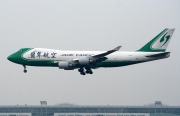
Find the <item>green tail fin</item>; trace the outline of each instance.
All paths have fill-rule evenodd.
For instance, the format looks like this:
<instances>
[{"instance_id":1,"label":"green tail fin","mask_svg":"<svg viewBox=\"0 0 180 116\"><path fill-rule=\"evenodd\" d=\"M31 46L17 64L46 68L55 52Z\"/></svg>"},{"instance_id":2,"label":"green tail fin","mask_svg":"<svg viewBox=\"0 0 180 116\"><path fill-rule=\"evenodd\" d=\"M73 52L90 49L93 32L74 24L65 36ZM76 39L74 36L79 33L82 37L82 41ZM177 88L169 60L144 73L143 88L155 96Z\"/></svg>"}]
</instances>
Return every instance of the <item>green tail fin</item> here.
<instances>
[{"instance_id":1,"label":"green tail fin","mask_svg":"<svg viewBox=\"0 0 180 116\"><path fill-rule=\"evenodd\" d=\"M165 29L160 33L156 36L150 41L140 49L136 51L151 52L165 52L171 38L175 29L169 29L167 28Z\"/></svg>"}]
</instances>

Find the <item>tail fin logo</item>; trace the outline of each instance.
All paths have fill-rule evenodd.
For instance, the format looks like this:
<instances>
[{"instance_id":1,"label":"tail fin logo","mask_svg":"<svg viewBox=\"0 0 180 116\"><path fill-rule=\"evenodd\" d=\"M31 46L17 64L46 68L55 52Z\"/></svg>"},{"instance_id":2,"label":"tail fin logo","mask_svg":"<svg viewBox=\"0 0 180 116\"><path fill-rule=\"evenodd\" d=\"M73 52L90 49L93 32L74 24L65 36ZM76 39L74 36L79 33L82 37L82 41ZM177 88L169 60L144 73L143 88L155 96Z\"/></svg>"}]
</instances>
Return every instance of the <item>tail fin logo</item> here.
<instances>
[{"instance_id":1,"label":"tail fin logo","mask_svg":"<svg viewBox=\"0 0 180 116\"><path fill-rule=\"evenodd\" d=\"M138 51L154 52L165 52L172 36L175 29L174 28L170 29L167 28L165 29L156 36L150 41L140 49Z\"/></svg>"},{"instance_id":2,"label":"tail fin logo","mask_svg":"<svg viewBox=\"0 0 180 116\"><path fill-rule=\"evenodd\" d=\"M165 31L159 34L159 35L155 37L152 43L150 48L152 49L150 50L166 50L167 47L171 37L174 30L170 29L165 29L167 30L163 30Z\"/></svg>"},{"instance_id":3,"label":"tail fin logo","mask_svg":"<svg viewBox=\"0 0 180 116\"><path fill-rule=\"evenodd\" d=\"M161 47L165 45L168 41L170 39L170 35L166 36L167 34L167 33L160 39L160 43L164 42L161 46Z\"/></svg>"}]
</instances>

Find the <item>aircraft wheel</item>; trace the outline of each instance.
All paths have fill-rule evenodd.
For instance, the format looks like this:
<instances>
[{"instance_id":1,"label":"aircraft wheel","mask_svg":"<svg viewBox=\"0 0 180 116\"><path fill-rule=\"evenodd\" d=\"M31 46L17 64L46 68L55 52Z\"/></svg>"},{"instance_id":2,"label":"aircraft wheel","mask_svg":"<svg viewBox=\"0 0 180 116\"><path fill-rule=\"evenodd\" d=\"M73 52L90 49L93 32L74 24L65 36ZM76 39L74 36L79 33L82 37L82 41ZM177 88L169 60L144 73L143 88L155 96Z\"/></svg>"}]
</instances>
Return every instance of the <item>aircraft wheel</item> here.
<instances>
[{"instance_id":1,"label":"aircraft wheel","mask_svg":"<svg viewBox=\"0 0 180 116\"><path fill-rule=\"evenodd\" d=\"M83 72L84 70L85 69L81 68L77 70L80 72Z\"/></svg>"},{"instance_id":2,"label":"aircraft wheel","mask_svg":"<svg viewBox=\"0 0 180 116\"><path fill-rule=\"evenodd\" d=\"M85 73L83 72L80 73L81 75L85 75Z\"/></svg>"},{"instance_id":3,"label":"aircraft wheel","mask_svg":"<svg viewBox=\"0 0 180 116\"><path fill-rule=\"evenodd\" d=\"M24 70L24 73L27 73L27 70Z\"/></svg>"},{"instance_id":4,"label":"aircraft wheel","mask_svg":"<svg viewBox=\"0 0 180 116\"><path fill-rule=\"evenodd\" d=\"M93 72L89 72L89 74L93 74Z\"/></svg>"},{"instance_id":5,"label":"aircraft wheel","mask_svg":"<svg viewBox=\"0 0 180 116\"><path fill-rule=\"evenodd\" d=\"M87 71L86 71L87 74L91 72Z\"/></svg>"},{"instance_id":6,"label":"aircraft wheel","mask_svg":"<svg viewBox=\"0 0 180 116\"><path fill-rule=\"evenodd\" d=\"M88 74L92 74L94 73L90 70L87 70L86 73Z\"/></svg>"}]
</instances>

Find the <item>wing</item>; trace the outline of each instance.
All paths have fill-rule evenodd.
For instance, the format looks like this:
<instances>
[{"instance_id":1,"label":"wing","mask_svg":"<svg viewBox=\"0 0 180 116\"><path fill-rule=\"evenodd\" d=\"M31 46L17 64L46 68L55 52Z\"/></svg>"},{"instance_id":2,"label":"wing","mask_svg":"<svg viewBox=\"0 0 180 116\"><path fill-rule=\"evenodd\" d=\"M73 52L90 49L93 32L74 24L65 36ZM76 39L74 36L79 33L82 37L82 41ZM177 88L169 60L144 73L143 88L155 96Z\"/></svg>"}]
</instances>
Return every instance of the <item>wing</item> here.
<instances>
[{"instance_id":1,"label":"wing","mask_svg":"<svg viewBox=\"0 0 180 116\"><path fill-rule=\"evenodd\" d=\"M92 56L86 57L84 58L87 58L93 61L94 62L99 61L103 61L107 59L107 58L104 57L114 52L118 51L121 47L122 46L119 46L111 50L107 51L103 53L97 54ZM74 64L75 63L79 63L79 59L73 59Z\"/></svg>"},{"instance_id":2,"label":"wing","mask_svg":"<svg viewBox=\"0 0 180 116\"><path fill-rule=\"evenodd\" d=\"M95 54L97 55L90 56L90 58L98 60L96 59L98 59L108 55L119 50L121 47L122 46L119 46L115 48L106 52L99 54Z\"/></svg>"}]
</instances>

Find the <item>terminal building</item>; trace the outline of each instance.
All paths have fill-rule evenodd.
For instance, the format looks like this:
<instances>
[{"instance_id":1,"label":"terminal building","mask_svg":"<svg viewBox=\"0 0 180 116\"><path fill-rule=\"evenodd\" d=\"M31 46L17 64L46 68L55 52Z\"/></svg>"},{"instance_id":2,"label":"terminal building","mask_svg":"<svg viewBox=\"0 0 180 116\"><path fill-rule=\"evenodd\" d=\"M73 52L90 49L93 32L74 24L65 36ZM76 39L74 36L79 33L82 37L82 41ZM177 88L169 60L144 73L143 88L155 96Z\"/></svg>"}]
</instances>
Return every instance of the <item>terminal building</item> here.
<instances>
[{"instance_id":1,"label":"terminal building","mask_svg":"<svg viewBox=\"0 0 180 116\"><path fill-rule=\"evenodd\" d=\"M47 105L47 102L45 101L41 101L41 105L33 106L26 105L4 106L0 106L0 116L180 116L180 106L174 106L164 105L160 102L162 101L156 101L155 104L146 105L142 106L109 106L111 105L103 106L84 106L68 104L62 104L51 106Z\"/></svg>"}]
</instances>

